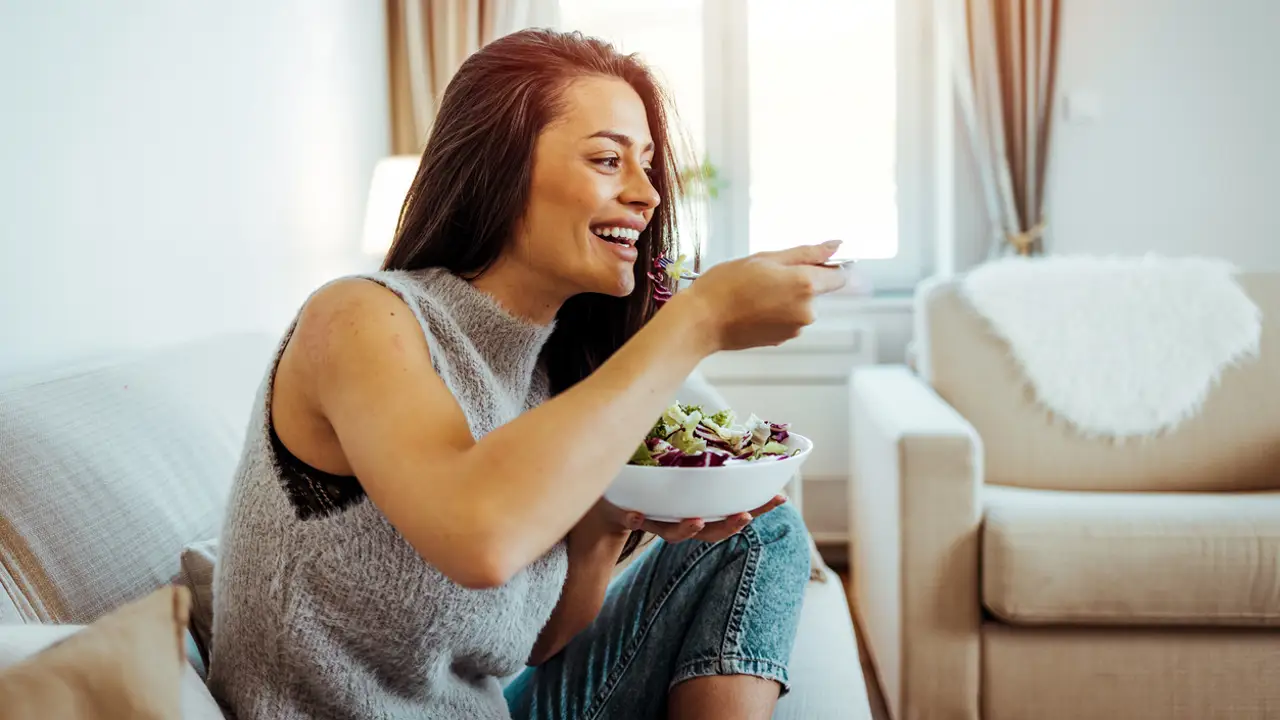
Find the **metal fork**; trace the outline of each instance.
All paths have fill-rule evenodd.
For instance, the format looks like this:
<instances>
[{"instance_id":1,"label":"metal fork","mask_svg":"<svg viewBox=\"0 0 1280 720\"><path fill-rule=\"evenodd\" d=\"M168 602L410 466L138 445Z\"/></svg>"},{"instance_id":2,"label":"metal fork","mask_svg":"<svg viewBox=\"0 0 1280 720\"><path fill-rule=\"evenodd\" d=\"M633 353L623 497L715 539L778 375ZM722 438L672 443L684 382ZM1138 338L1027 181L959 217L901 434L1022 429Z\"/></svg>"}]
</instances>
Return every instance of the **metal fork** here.
<instances>
[{"instance_id":1,"label":"metal fork","mask_svg":"<svg viewBox=\"0 0 1280 720\"><path fill-rule=\"evenodd\" d=\"M838 269L856 263L857 259L840 259L838 260L832 259L819 264L820 267L834 268ZM688 270L681 273L680 279L685 280L693 280L700 277L701 273L692 270ZM670 264L668 261L664 263L664 267Z\"/></svg>"}]
</instances>

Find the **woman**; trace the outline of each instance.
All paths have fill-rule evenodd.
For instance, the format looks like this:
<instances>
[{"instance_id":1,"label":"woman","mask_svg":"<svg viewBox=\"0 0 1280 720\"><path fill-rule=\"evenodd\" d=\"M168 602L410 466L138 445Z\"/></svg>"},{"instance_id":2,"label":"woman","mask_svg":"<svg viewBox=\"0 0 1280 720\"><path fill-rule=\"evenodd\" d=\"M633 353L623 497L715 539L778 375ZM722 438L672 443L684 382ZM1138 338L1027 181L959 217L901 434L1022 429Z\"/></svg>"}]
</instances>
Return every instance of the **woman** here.
<instances>
[{"instance_id":1,"label":"woman","mask_svg":"<svg viewBox=\"0 0 1280 720\"><path fill-rule=\"evenodd\" d=\"M647 268L671 243L677 175L661 91L641 62L582 36L530 31L499 39L465 61L448 88L382 272L330 283L307 300L264 381L229 505L216 579L210 686L238 719L310 717L541 718L768 717L787 681L786 668L809 567L804 529L794 510L778 502L719 522L655 523L607 504L601 494L690 371L712 352L780 343L811 321L811 298L844 284L840 271L818 267L835 247L811 246L719 264L656 311ZM615 582L609 580L632 531L661 536Z\"/></svg>"}]
</instances>

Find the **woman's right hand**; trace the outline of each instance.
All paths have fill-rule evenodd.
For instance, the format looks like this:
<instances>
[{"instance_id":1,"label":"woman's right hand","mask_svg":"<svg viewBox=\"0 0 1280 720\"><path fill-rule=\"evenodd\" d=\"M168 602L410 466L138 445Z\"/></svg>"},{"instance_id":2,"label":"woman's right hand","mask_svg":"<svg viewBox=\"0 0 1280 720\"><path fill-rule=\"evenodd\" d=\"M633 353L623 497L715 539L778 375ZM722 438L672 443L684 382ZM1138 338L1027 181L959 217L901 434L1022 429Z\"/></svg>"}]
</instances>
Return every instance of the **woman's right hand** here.
<instances>
[{"instance_id":1,"label":"woman's right hand","mask_svg":"<svg viewBox=\"0 0 1280 720\"><path fill-rule=\"evenodd\" d=\"M719 264L707 271L688 288L677 295L687 294L689 300L695 299L709 317L715 350L734 350L780 344L797 336L803 327L814 321L812 302L815 297L839 289L847 283L844 270L820 266L839 248L840 240L821 244L796 247L782 251L758 253L744 258Z\"/></svg>"}]
</instances>

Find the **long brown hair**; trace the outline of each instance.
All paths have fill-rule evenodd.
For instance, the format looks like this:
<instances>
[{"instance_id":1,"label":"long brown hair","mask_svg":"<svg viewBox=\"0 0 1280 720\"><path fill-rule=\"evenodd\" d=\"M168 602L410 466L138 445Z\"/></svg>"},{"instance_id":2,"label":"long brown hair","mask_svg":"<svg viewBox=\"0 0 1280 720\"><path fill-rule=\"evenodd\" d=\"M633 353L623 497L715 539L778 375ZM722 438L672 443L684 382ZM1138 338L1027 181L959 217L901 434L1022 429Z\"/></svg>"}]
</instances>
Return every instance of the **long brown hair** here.
<instances>
[{"instance_id":1,"label":"long brown hair","mask_svg":"<svg viewBox=\"0 0 1280 720\"><path fill-rule=\"evenodd\" d=\"M653 282L647 274L655 258L674 250L675 202L682 194L678 157L669 120L675 114L661 85L638 56L621 54L606 42L579 34L527 29L495 40L467 58L447 86L415 177L403 206L394 240L382 266L384 270L411 270L441 266L462 277L474 277L490 267L509 243L528 202L535 142L543 129L563 110L563 89L571 80L586 76L612 76L627 82L643 100L655 148L650 179L662 200L636 245L635 290L623 299L590 293L570 298L559 311L555 330L543 352L553 394L564 391L589 375L647 322L656 310ZM632 534L623 557L633 550L640 536Z\"/></svg>"}]
</instances>

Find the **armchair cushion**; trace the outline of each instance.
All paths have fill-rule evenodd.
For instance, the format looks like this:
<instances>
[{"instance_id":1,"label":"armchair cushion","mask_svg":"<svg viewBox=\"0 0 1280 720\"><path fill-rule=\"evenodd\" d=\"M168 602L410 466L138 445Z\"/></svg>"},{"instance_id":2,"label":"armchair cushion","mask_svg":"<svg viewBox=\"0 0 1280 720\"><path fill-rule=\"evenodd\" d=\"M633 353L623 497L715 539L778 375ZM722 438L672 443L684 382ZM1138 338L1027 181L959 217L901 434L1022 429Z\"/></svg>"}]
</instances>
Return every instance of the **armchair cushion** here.
<instances>
[{"instance_id":1,"label":"armchair cushion","mask_svg":"<svg viewBox=\"0 0 1280 720\"><path fill-rule=\"evenodd\" d=\"M1119 493L1040 490L986 485L983 491L982 594L985 608L1006 622L1019 624L1221 625L1280 626L1280 531L1280 492L1238 493Z\"/></svg>"},{"instance_id":2,"label":"armchair cushion","mask_svg":"<svg viewBox=\"0 0 1280 720\"><path fill-rule=\"evenodd\" d=\"M1274 471L1280 461L1280 404L1274 401L1280 382L1280 273L1242 274L1240 284L1263 312L1261 359L1225 370L1198 414L1171 433L1124 442L1088 436L1041 407L1008 349L963 295L957 278L938 277L920 284L916 297L915 334L921 378L976 429L984 444L985 480L989 483L1060 490L1225 492L1278 489L1280 476Z\"/></svg>"}]
</instances>

